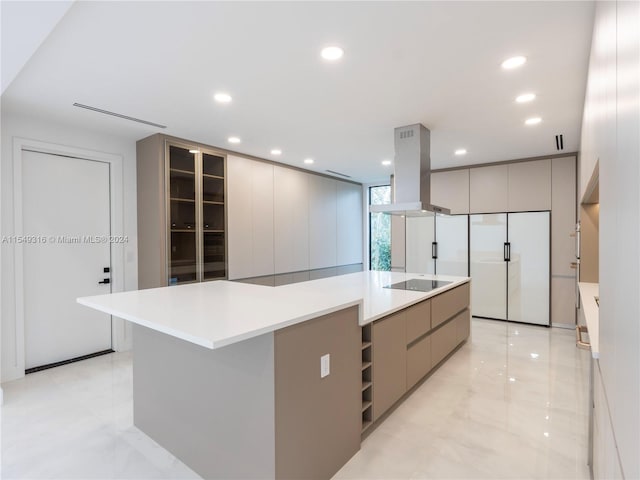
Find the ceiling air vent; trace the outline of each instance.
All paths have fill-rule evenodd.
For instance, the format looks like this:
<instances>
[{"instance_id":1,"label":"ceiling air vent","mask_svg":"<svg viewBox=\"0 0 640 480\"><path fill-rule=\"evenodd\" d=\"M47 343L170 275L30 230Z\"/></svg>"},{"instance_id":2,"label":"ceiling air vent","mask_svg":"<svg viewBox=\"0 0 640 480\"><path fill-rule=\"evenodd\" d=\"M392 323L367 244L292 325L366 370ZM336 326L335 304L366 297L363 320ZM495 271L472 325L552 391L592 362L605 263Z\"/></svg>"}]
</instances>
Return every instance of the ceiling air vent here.
<instances>
[{"instance_id":1,"label":"ceiling air vent","mask_svg":"<svg viewBox=\"0 0 640 480\"><path fill-rule=\"evenodd\" d=\"M326 170L326 172L343 177L348 178L353 178L349 175L345 174L331 170Z\"/></svg>"},{"instance_id":2,"label":"ceiling air vent","mask_svg":"<svg viewBox=\"0 0 640 480\"><path fill-rule=\"evenodd\" d=\"M127 120L152 126L160 128L167 128L167 126L156 123L144 120L113 112L102 109L95 107L82 104L78 103L74 103L73 106L85 109L104 114L108 115L113 116Z\"/></svg>"},{"instance_id":3,"label":"ceiling air vent","mask_svg":"<svg viewBox=\"0 0 640 480\"><path fill-rule=\"evenodd\" d=\"M558 151L560 151L564 149L563 140L563 135L561 134L555 136L556 147Z\"/></svg>"}]
</instances>

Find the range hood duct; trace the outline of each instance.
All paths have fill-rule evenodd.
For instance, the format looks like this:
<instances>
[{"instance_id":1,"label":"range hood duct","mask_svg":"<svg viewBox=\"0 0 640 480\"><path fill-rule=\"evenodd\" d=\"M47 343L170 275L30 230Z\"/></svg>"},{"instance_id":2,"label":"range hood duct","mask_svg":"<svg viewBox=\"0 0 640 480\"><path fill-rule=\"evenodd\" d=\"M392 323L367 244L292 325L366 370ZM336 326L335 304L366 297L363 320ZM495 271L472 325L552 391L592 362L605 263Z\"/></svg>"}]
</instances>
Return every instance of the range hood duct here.
<instances>
[{"instance_id":1,"label":"range hood duct","mask_svg":"<svg viewBox=\"0 0 640 480\"><path fill-rule=\"evenodd\" d=\"M430 172L430 131L421 124L415 124L394 129L394 140L395 150L394 173L391 180L392 198L392 204L378 205L370 205L370 212L379 212L392 215L413 216L432 216L436 214L451 214L449 209L431 204Z\"/></svg>"}]
</instances>

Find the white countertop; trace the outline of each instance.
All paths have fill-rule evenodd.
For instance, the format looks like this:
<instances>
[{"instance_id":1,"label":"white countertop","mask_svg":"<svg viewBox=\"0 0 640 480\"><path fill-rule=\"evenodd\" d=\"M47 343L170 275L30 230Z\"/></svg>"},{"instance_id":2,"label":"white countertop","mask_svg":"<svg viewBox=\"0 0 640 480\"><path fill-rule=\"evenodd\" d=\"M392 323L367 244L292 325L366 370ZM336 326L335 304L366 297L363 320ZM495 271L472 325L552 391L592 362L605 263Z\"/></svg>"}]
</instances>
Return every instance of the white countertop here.
<instances>
[{"instance_id":1,"label":"white countertop","mask_svg":"<svg viewBox=\"0 0 640 480\"><path fill-rule=\"evenodd\" d=\"M267 333L354 305L361 305L359 323L364 325L372 321L469 281L469 277L458 277L368 271L275 287L271 287L227 281L215 281L79 298L78 302L84 305L207 348L215 349ZM449 281L453 283L429 292L418 292L382 288L386 285L412 278L420 278Z\"/></svg>"},{"instance_id":2,"label":"white countertop","mask_svg":"<svg viewBox=\"0 0 640 480\"><path fill-rule=\"evenodd\" d=\"M591 348L592 357L597 359L599 356L599 307L595 300L596 297L599 297L599 284L593 283L579 282L579 288L581 300L581 304L588 331Z\"/></svg>"}]
</instances>

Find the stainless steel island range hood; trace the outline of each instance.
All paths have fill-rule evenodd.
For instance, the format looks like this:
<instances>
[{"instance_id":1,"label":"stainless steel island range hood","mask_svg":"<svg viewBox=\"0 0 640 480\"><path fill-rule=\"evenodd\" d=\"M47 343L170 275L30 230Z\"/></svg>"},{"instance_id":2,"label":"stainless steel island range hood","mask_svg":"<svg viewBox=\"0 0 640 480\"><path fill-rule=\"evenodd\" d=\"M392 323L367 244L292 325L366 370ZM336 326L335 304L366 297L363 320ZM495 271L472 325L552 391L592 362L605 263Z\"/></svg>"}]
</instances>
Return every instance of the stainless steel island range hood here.
<instances>
[{"instance_id":1,"label":"stainless steel island range hood","mask_svg":"<svg viewBox=\"0 0 640 480\"><path fill-rule=\"evenodd\" d=\"M392 203L383 205L370 205L370 212L379 212L387 214L409 216L432 216L436 213L449 214L451 210L431 204L430 167L430 131L421 124L415 124L394 129L394 140L395 150L394 173L392 177Z\"/></svg>"}]
</instances>

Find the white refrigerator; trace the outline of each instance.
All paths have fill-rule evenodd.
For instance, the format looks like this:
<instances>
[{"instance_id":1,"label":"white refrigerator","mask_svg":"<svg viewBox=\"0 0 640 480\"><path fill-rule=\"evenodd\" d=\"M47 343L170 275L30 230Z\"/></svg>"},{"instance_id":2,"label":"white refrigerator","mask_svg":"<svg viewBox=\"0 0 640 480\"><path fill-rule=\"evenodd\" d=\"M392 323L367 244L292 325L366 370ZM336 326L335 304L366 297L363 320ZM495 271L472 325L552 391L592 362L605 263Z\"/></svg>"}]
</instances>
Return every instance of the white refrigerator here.
<instances>
[{"instance_id":1,"label":"white refrigerator","mask_svg":"<svg viewBox=\"0 0 640 480\"><path fill-rule=\"evenodd\" d=\"M470 215L469 239L470 243L470 275L472 279L472 312L473 316L550 326L550 212L523 212L521 213L478 214Z\"/></svg>"},{"instance_id":2,"label":"white refrigerator","mask_svg":"<svg viewBox=\"0 0 640 480\"><path fill-rule=\"evenodd\" d=\"M468 276L468 215L439 215L427 217L407 217L405 225L406 231L406 265L405 270L409 273L423 273L462 276Z\"/></svg>"}]
</instances>

